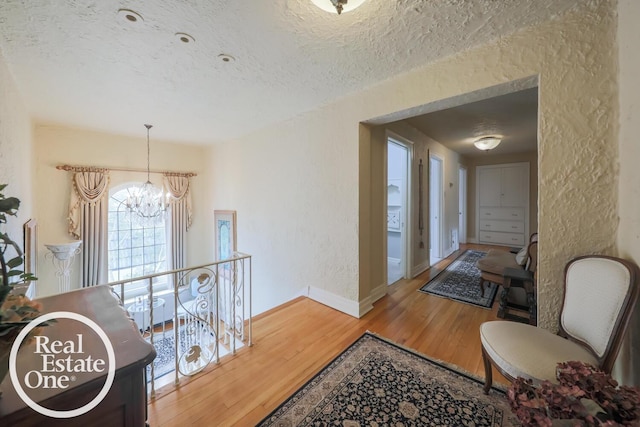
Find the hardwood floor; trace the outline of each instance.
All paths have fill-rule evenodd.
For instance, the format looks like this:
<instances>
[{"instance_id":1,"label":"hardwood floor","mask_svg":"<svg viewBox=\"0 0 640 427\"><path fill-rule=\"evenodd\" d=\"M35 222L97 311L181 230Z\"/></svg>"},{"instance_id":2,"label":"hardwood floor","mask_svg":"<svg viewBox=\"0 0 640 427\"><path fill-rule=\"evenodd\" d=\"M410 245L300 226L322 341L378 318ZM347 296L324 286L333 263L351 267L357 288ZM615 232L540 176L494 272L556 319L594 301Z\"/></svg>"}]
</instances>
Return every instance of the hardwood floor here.
<instances>
[{"instance_id":1,"label":"hardwood floor","mask_svg":"<svg viewBox=\"0 0 640 427\"><path fill-rule=\"evenodd\" d=\"M359 320L303 297L297 299L254 318L253 329L254 346L239 350L236 355L223 359L220 364L209 367L206 373L186 380L176 389L171 386L159 390L156 399L149 404L149 421L151 426L251 426L256 424L362 334L369 330L433 358L449 362L479 377L484 377L478 329L482 322L496 319L497 303L489 310L421 293L417 289L454 259L455 254L414 279L400 281L389 287L389 294L374 304L374 309ZM494 370L494 381L506 383L505 379ZM467 248L486 250L489 246L463 245Z\"/></svg>"}]
</instances>

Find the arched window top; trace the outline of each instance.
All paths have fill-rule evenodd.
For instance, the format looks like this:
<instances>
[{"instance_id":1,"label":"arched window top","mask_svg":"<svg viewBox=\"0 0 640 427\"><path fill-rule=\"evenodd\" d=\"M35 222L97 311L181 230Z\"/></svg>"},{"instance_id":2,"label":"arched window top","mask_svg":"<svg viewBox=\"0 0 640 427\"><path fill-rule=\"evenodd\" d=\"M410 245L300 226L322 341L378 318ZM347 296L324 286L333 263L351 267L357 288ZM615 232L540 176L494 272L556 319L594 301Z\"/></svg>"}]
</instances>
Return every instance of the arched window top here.
<instances>
[{"instance_id":1,"label":"arched window top","mask_svg":"<svg viewBox=\"0 0 640 427\"><path fill-rule=\"evenodd\" d=\"M134 213L128 212L124 203L133 188L137 187L138 183L130 183L115 187L110 191L108 218L108 264L109 282L124 280L164 271L167 270L167 235L164 215L159 216L150 220L140 218Z\"/></svg>"}]
</instances>

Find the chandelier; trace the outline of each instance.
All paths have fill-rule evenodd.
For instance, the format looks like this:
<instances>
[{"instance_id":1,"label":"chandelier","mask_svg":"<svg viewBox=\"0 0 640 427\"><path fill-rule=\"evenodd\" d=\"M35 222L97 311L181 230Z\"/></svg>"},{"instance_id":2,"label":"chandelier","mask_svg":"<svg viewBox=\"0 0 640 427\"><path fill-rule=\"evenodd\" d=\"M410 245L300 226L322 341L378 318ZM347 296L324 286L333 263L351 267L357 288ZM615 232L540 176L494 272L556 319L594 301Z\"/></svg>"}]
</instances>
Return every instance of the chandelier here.
<instances>
[{"instance_id":1,"label":"chandelier","mask_svg":"<svg viewBox=\"0 0 640 427\"><path fill-rule=\"evenodd\" d=\"M366 0L311 0L315 5L325 11L340 14L344 11L344 12L348 12L360 6Z\"/></svg>"},{"instance_id":2,"label":"chandelier","mask_svg":"<svg viewBox=\"0 0 640 427\"><path fill-rule=\"evenodd\" d=\"M155 187L150 180L150 155L149 130L153 125L145 124L147 131L147 181L141 186L130 190L129 195L124 202L127 209L130 213L134 213L145 219L149 219L157 217L164 213L166 209L165 197L163 193L162 189Z\"/></svg>"}]
</instances>

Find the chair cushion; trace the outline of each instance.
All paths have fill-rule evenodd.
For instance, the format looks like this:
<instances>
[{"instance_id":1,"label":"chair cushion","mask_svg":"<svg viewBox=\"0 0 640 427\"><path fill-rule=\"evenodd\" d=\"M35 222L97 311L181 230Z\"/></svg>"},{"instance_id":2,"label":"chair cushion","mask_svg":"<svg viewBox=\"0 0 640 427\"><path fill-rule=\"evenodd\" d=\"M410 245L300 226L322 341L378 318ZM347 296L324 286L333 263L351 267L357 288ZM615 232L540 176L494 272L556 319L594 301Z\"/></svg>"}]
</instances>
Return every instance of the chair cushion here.
<instances>
[{"instance_id":1,"label":"chair cushion","mask_svg":"<svg viewBox=\"0 0 640 427\"><path fill-rule=\"evenodd\" d=\"M544 329L521 323L505 321L491 321L483 323L480 327L480 333L482 346L497 366L512 377L531 378L536 384L545 379L557 384L556 373L557 363L575 360L598 366L598 362L594 355L582 346L552 333Z\"/></svg>"},{"instance_id":2,"label":"chair cushion","mask_svg":"<svg viewBox=\"0 0 640 427\"><path fill-rule=\"evenodd\" d=\"M528 247L524 247L516 254L515 259L516 263L522 266L523 266L527 263L528 257Z\"/></svg>"},{"instance_id":3,"label":"chair cushion","mask_svg":"<svg viewBox=\"0 0 640 427\"><path fill-rule=\"evenodd\" d=\"M516 261L515 255L506 251L496 250L490 250L485 257L478 260L476 264L477 268L482 271L491 273L502 276L505 268L522 268Z\"/></svg>"}]
</instances>

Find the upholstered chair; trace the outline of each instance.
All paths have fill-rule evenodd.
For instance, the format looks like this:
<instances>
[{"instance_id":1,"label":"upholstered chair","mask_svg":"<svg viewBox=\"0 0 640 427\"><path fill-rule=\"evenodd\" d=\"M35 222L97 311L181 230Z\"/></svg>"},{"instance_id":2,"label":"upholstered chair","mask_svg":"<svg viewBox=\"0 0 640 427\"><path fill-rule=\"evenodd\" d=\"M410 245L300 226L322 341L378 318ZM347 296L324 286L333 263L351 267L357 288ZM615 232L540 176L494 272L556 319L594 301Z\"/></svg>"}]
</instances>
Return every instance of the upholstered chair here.
<instances>
[{"instance_id":1,"label":"upholstered chair","mask_svg":"<svg viewBox=\"0 0 640 427\"><path fill-rule=\"evenodd\" d=\"M499 285L503 284L503 273L506 268L517 268L526 269L533 272L535 270L537 262L537 256L532 260L530 253L530 247L532 243L537 243L538 239L538 233L533 233L530 237L527 246L523 247L518 253L513 253L505 250L493 249L489 250L486 255L477 261L476 266L480 271L481 275L479 285L484 295L484 282L492 282ZM537 251L536 253L532 255L537 255Z\"/></svg>"},{"instance_id":2,"label":"upholstered chair","mask_svg":"<svg viewBox=\"0 0 640 427\"><path fill-rule=\"evenodd\" d=\"M507 310L511 307L520 311L524 310L528 311L528 320L530 324L535 325L537 320L537 311L535 275L538 255L537 246L537 233L533 233L530 237L528 245L516 254L503 250L492 249L482 258L476 262L476 266L480 271L480 287L483 295L485 282L491 282L502 286L497 314L499 318L507 318ZM526 295L526 303L512 304L508 301L512 287L523 287ZM522 316L514 316L518 319Z\"/></svg>"},{"instance_id":3,"label":"upholstered chair","mask_svg":"<svg viewBox=\"0 0 640 427\"><path fill-rule=\"evenodd\" d=\"M554 334L544 329L525 324L506 321L492 321L483 323L480 327L480 333L485 372L485 394L490 390L492 383L492 364L511 382L517 377L531 379L536 383L546 380L556 382L556 367L558 363L575 360L591 364L610 374L637 298L640 273L636 264L620 259L604 256L582 256L574 259L568 263L565 269L564 297L560 315L559 334Z\"/></svg>"}]
</instances>

